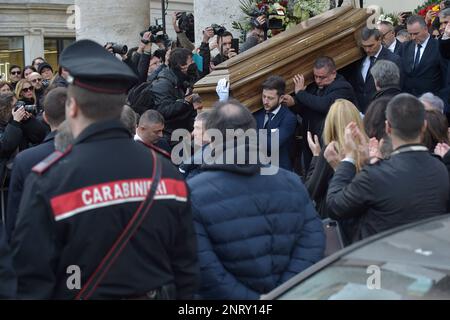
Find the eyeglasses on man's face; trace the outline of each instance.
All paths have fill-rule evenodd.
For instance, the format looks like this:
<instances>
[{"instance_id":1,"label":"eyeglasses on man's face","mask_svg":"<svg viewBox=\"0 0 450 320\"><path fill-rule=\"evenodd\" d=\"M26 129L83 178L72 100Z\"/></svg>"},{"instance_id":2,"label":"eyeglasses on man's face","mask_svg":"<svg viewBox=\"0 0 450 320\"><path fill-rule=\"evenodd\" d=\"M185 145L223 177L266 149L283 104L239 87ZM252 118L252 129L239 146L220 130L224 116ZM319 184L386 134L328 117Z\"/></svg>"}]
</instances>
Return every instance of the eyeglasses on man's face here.
<instances>
[{"instance_id":1,"label":"eyeglasses on man's face","mask_svg":"<svg viewBox=\"0 0 450 320\"><path fill-rule=\"evenodd\" d=\"M35 83L42 82L42 78L39 78L31 80L32 83Z\"/></svg>"},{"instance_id":2,"label":"eyeglasses on man's face","mask_svg":"<svg viewBox=\"0 0 450 320\"><path fill-rule=\"evenodd\" d=\"M21 71L13 71L12 70L11 75L20 75L21 73Z\"/></svg>"}]
</instances>

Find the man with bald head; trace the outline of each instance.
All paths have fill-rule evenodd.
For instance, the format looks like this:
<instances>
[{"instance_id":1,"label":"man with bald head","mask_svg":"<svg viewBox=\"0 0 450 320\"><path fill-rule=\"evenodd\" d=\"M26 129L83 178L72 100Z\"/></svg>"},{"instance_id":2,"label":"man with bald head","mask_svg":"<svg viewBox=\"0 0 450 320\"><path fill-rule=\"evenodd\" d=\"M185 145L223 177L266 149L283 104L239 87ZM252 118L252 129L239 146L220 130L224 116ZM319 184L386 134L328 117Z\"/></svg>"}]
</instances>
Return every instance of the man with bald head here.
<instances>
[{"instance_id":1,"label":"man with bald head","mask_svg":"<svg viewBox=\"0 0 450 320\"><path fill-rule=\"evenodd\" d=\"M199 295L205 299L257 299L321 259L323 255L325 242L322 225L303 184L296 174L281 168L273 175L263 175L262 165L251 161L251 157L243 157L246 161L238 162L242 152L251 152L252 142L239 139L247 132L257 131L256 121L248 109L235 100L217 103L207 117L205 128L207 136L220 134L225 138L233 129L237 137L237 143L230 143L226 140L214 139L211 144L216 152L226 154L227 161L218 161L202 164L200 173L187 180L191 191L192 208L197 238L201 279Z\"/></svg>"}]
</instances>

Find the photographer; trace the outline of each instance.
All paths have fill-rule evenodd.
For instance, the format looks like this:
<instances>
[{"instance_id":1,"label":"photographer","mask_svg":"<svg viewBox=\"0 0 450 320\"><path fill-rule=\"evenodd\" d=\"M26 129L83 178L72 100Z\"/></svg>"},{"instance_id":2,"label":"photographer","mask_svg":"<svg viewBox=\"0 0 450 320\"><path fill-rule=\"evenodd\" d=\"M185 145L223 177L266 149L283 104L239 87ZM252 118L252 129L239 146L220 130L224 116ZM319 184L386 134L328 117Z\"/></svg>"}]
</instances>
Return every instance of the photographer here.
<instances>
[{"instance_id":1,"label":"photographer","mask_svg":"<svg viewBox=\"0 0 450 320\"><path fill-rule=\"evenodd\" d=\"M16 107L17 100L13 94L8 94L4 95L0 95L0 177L2 185L4 185L6 168L7 164L12 162L12 159L17 149L22 150L26 149L29 145L30 142L36 144L41 143L45 136L45 128L28 112L26 112L24 106Z\"/></svg>"},{"instance_id":2,"label":"photographer","mask_svg":"<svg viewBox=\"0 0 450 320\"><path fill-rule=\"evenodd\" d=\"M158 76L153 82L151 90L154 97L154 109L158 111L163 115L165 122L164 137L169 141L173 131L177 129L184 129L192 131L195 117L197 112L194 110L193 101L192 87L196 80L190 76L190 70L196 67L192 58L192 54L188 49L182 48L173 49L169 58L169 67L162 70Z\"/></svg>"},{"instance_id":3,"label":"photographer","mask_svg":"<svg viewBox=\"0 0 450 320\"><path fill-rule=\"evenodd\" d=\"M203 70L200 74L200 78L202 78L206 76L210 73L211 55L210 47L209 42L214 36L214 31L212 27L207 27L203 32L203 37L201 45L200 45L198 53L203 59Z\"/></svg>"},{"instance_id":4,"label":"photographer","mask_svg":"<svg viewBox=\"0 0 450 320\"><path fill-rule=\"evenodd\" d=\"M184 11L183 13L177 12L172 13L172 22L174 30L177 34L177 38L181 46L182 47L192 51L196 48L193 43L195 40L193 36L194 34L194 23L192 14L187 15ZM191 36L191 39L188 37Z\"/></svg>"},{"instance_id":5,"label":"photographer","mask_svg":"<svg viewBox=\"0 0 450 320\"><path fill-rule=\"evenodd\" d=\"M265 15L261 15L256 18L252 21L252 29L248 34L246 40L242 45L240 48L240 53L244 52L257 45L265 40L265 36L264 27L266 26L267 22L266 17Z\"/></svg>"},{"instance_id":6,"label":"photographer","mask_svg":"<svg viewBox=\"0 0 450 320\"><path fill-rule=\"evenodd\" d=\"M226 31L224 27L222 27L218 29L220 30L215 29L215 33L218 37L218 40L217 40L220 52L220 53L213 58L212 63L214 67L236 56L238 54L237 53L233 47L232 49L232 45L233 35L228 31Z\"/></svg>"}]
</instances>

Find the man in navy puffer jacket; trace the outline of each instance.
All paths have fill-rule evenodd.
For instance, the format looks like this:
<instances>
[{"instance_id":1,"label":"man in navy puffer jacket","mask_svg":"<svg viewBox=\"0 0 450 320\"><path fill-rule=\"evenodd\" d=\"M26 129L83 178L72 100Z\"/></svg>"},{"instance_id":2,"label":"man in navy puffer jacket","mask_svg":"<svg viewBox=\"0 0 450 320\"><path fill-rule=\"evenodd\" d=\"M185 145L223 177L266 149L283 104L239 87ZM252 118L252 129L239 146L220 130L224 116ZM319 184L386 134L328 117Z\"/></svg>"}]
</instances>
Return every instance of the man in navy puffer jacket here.
<instances>
[{"instance_id":1,"label":"man in navy puffer jacket","mask_svg":"<svg viewBox=\"0 0 450 320\"><path fill-rule=\"evenodd\" d=\"M191 191L192 207L198 242L198 254L201 271L201 288L199 294L202 299L259 299L261 295L269 292L287 280L320 260L323 256L325 245L325 238L321 222L299 177L281 168L276 175L261 175L261 165L246 164L205 164L201 166L202 173L187 181ZM238 103L229 101L215 106L208 118L206 129L217 129L223 133L228 129L256 129L256 124L250 112ZM248 152L253 148L250 144L240 145ZM217 147L216 151L226 149Z\"/></svg>"}]
</instances>

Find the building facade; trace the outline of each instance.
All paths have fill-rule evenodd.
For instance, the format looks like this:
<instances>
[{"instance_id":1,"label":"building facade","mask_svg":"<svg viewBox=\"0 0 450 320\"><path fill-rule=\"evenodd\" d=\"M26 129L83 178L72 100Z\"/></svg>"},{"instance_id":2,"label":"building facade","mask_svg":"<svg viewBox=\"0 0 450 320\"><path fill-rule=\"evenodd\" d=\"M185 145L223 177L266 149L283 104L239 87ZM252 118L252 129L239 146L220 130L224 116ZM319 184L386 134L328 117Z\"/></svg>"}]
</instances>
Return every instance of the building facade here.
<instances>
[{"instance_id":1,"label":"building facade","mask_svg":"<svg viewBox=\"0 0 450 320\"><path fill-rule=\"evenodd\" d=\"M23 66L31 64L32 60L37 57L44 57L56 69L58 57L64 47L71 43L75 40L75 30L68 28L68 22L71 16L70 7L73 3L73 0L49 0L45 1L5 0L0 0L0 73L3 79L8 79L9 74L8 70L10 65L15 64Z\"/></svg>"}]
</instances>

